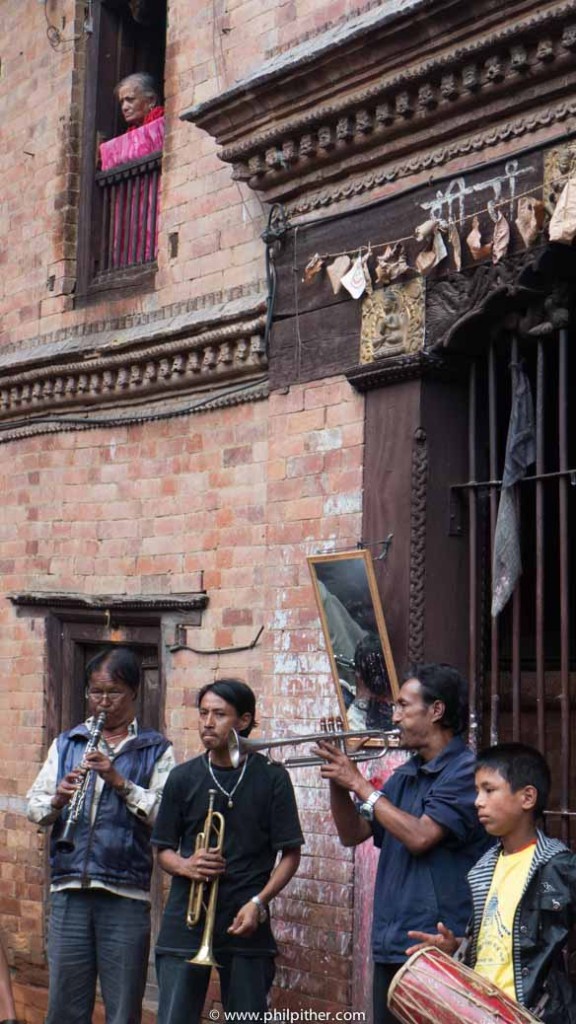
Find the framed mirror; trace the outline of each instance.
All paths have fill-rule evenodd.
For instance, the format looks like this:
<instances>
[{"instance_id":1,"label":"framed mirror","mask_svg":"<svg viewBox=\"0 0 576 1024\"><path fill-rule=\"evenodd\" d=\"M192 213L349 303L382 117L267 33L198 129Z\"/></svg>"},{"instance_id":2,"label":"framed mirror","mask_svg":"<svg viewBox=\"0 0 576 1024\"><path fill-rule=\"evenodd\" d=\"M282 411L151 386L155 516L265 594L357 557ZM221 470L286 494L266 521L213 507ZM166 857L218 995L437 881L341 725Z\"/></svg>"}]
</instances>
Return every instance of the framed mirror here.
<instances>
[{"instance_id":1,"label":"framed mirror","mask_svg":"<svg viewBox=\"0 0 576 1024\"><path fill-rule=\"evenodd\" d=\"M399 686L370 553L365 548L352 551L307 557L332 673L337 691L340 713L346 730L392 729L392 706L398 697Z\"/></svg>"}]
</instances>

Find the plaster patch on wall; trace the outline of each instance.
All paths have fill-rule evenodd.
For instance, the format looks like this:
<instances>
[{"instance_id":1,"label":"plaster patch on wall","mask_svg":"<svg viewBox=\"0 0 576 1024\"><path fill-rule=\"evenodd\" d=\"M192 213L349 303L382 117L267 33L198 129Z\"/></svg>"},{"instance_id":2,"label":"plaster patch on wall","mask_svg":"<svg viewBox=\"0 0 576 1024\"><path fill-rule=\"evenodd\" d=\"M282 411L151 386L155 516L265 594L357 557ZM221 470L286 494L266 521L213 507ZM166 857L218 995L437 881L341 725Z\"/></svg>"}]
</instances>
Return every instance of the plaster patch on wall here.
<instances>
[{"instance_id":1,"label":"plaster patch on wall","mask_svg":"<svg viewBox=\"0 0 576 1024\"><path fill-rule=\"evenodd\" d=\"M342 433L340 429L336 428L326 429L309 433L306 440L306 447L308 451L328 451L338 449L342 447Z\"/></svg>"},{"instance_id":2,"label":"plaster patch on wall","mask_svg":"<svg viewBox=\"0 0 576 1024\"><path fill-rule=\"evenodd\" d=\"M360 513L362 510L362 496L361 492L356 492L352 494L344 494L334 495L328 498L324 504L323 511L325 516L336 515L343 515L353 513Z\"/></svg>"}]
</instances>

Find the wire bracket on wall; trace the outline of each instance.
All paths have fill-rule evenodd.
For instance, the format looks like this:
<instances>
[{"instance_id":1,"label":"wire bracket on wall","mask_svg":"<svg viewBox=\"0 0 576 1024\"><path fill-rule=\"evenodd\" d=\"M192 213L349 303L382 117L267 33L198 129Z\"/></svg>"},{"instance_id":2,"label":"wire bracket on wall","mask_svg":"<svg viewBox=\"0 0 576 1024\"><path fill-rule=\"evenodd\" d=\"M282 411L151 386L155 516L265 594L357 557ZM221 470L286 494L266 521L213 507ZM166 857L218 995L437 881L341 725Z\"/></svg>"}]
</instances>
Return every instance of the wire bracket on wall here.
<instances>
[{"instance_id":1,"label":"wire bracket on wall","mask_svg":"<svg viewBox=\"0 0 576 1024\"><path fill-rule=\"evenodd\" d=\"M66 26L66 18L62 15L62 23L60 28L50 20L48 8L49 0L40 0L43 2L46 25L46 34L49 44L54 51L59 52L64 52L69 48L74 46L75 42L81 39L81 35L66 37L62 34ZM93 30L93 23L92 8L93 0L85 0L84 9L84 14L83 33L87 35L92 34Z\"/></svg>"},{"instance_id":2,"label":"wire bracket on wall","mask_svg":"<svg viewBox=\"0 0 576 1024\"><path fill-rule=\"evenodd\" d=\"M287 215L282 204L276 203L270 209L267 226L260 235L266 247L265 259L267 290L267 313L264 337L265 351L268 352L269 342L269 335L271 330L276 294L277 278L275 260L281 251L284 239L289 227Z\"/></svg>"},{"instance_id":3,"label":"wire bracket on wall","mask_svg":"<svg viewBox=\"0 0 576 1024\"><path fill-rule=\"evenodd\" d=\"M174 643L168 646L168 650L172 653L182 650L186 650L199 655L216 655L239 652L253 649L257 644L264 629L262 625L251 643L244 645L233 646L208 649L199 649L186 644L186 635L187 623L177 623L175 629L175 634Z\"/></svg>"},{"instance_id":4,"label":"wire bracket on wall","mask_svg":"<svg viewBox=\"0 0 576 1024\"><path fill-rule=\"evenodd\" d=\"M373 561L385 561L388 555L393 539L393 533L389 533L385 539L375 542L370 542L362 540L357 543L357 549L380 548L382 549L379 554L373 555Z\"/></svg>"}]
</instances>

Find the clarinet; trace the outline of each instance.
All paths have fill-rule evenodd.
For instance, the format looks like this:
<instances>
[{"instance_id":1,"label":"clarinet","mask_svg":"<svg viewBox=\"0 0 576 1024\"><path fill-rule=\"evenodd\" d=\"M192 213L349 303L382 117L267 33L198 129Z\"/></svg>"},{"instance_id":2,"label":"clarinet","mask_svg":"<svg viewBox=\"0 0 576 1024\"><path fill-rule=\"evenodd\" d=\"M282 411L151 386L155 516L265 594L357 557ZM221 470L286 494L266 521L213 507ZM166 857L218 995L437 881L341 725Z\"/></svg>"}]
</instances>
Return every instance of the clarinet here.
<instances>
[{"instance_id":1,"label":"clarinet","mask_svg":"<svg viewBox=\"0 0 576 1024\"><path fill-rule=\"evenodd\" d=\"M84 773L83 777L69 804L69 812L62 833L56 841L56 847L59 851L70 853L75 849L74 832L81 817L85 801L91 773L90 769L82 769ZM104 727L107 713L103 711L98 715L83 755L82 761L91 753L97 749Z\"/></svg>"}]
</instances>

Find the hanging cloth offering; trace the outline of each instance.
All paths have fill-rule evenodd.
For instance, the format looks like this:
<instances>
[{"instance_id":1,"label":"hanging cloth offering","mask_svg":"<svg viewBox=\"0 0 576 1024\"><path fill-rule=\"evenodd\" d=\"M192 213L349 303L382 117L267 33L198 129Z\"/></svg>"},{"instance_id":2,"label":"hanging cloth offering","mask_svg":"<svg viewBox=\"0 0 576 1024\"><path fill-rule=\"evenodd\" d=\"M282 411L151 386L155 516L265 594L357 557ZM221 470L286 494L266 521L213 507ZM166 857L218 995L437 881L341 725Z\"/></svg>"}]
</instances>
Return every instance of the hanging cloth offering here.
<instances>
[{"instance_id":1,"label":"hanging cloth offering","mask_svg":"<svg viewBox=\"0 0 576 1024\"><path fill-rule=\"evenodd\" d=\"M503 478L495 532L492 575L492 602L491 613L494 618L501 612L512 594L522 570L520 547L520 533L515 486L526 474L527 469L536 459L533 399L529 381L522 364L513 363L510 368L512 376L512 401L506 448Z\"/></svg>"},{"instance_id":2,"label":"hanging cloth offering","mask_svg":"<svg viewBox=\"0 0 576 1024\"><path fill-rule=\"evenodd\" d=\"M364 267L361 255L359 254L353 263L351 268L341 279L342 284L354 299L359 299L366 289L366 282L364 272Z\"/></svg>"}]
</instances>

